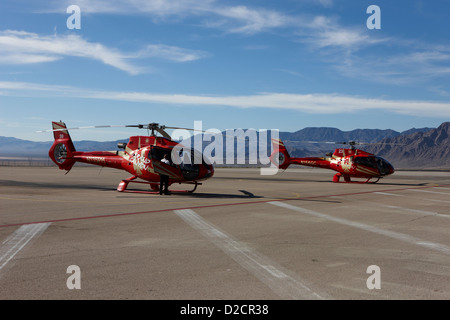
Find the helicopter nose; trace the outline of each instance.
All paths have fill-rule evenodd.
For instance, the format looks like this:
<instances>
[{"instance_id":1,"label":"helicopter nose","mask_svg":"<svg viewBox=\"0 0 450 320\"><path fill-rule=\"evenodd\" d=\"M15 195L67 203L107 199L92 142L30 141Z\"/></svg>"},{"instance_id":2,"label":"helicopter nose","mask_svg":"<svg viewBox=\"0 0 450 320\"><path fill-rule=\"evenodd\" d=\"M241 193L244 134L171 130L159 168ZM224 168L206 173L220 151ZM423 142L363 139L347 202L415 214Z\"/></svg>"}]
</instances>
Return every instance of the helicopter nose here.
<instances>
[{"instance_id":1,"label":"helicopter nose","mask_svg":"<svg viewBox=\"0 0 450 320\"><path fill-rule=\"evenodd\" d=\"M212 165L208 164L205 164L201 166L200 174L198 178L199 179L207 179L211 178L214 174L214 169Z\"/></svg>"},{"instance_id":2,"label":"helicopter nose","mask_svg":"<svg viewBox=\"0 0 450 320\"><path fill-rule=\"evenodd\" d=\"M395 171L394 167L391 165L390 164L390 169L389 174L393 174Z\"/></svg>"},{"instance_id":3,"label":"helicopter nose","mask_svg":"<svg viewBox=\"0 0 450 320\"><path fill-rule=\"evenodd\" d=\"M381 173L385 173L383 175L385 176L393 174L395 171L395 170L392 164L391 164L386 161L386 165L385 163L386 169Z\"/></svg>"},{"instance_id":4,"label":"helicopter nose","mask_svg":"<svg viewBox=\"0 0 450 320\"><path fill-rule=\"evenodd\" d=\"M394 168L391 163L384 159L380 157L377 157L376 159L378 166L380 176L386 176L394 173Z\"/></svg>"}]
</instances>

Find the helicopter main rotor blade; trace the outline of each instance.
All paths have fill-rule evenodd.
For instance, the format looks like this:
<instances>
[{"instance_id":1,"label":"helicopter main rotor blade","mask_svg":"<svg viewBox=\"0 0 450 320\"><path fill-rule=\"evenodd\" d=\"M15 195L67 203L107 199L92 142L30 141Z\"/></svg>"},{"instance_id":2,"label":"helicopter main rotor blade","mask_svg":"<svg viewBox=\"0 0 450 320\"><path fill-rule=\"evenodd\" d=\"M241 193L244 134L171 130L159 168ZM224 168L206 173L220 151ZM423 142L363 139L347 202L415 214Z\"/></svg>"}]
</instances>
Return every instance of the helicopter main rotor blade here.
<instances>
[{"instance_id":1,"label":"helicopter main rotor blade","mask_svg":"<svg viewBox=\"0 0 450 320\"><path fill-rule=\"evenodd\" d=\"M180 127L164 126L165 129L176 129L187 130L192 131L205 132L205 131L197 129L188 128Z\"/></svg>"},{"instance_id":2,"label":"helicopter main rotor blade","mask_svg":"<svg viewBox=\"0 0 450 320\"><path fill-rule=\"evenodd\" d=\"M86 126L80 127L64 128L60 129L44 130L34 131L37 133L51 132L69 130L88 129L106 128L121 127L125 127L127 126L119 125L102 125L98 126Z\"/></svg>"},{"instance_id":3,"label":"helicopter main rotor blade","mask_svg":"<svg viewBox=\"0 0 450 320\"><path fill-rule=\"evenodd\" d=\"M298 142L307 143L315 143L330 144L336 144L336 142L324 141L300 141Z\"/></svg>"},{"instance_id":4,"label":"helicopter main rotor blade","mask_svg":"<svg viewBox=\"0 0 450 320\"><path fill-rule=\"evenodd\" d=\"M189 128L178 127L164 126L165 129L179 129L183 130L194 131L198 132L207 133L216 134L216 132L202 130Z\"/></svg>"}]
</instances>

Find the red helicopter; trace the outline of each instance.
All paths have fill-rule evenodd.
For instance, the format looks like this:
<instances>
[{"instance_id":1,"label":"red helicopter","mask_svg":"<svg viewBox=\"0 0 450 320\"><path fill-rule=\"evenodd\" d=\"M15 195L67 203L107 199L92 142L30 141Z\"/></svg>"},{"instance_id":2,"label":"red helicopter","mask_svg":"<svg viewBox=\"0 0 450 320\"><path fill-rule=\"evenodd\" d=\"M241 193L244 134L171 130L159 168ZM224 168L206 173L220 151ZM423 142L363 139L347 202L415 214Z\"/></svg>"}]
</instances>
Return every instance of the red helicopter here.
<instances>
[{"instance_id":1,"label":"red helicopter","mask_svg":"<svg viewBox=\"0 0 450 320\"><path fill-rule=\"evenodd\" d=\"M62 170L70 171L76 162L86 163L128 171L133 176L120 182L117 191L125 193L129 182L149 184L152 191L128 191L128 192L151 193L159 193L161 174L169 177L168 185L176 183L194 184L193 190L180 192L194 192L201 182L214 176L214 169L212 164L207 164L202 157L201 164L190 160L202 156L199 152L193 149L181 148L179 152L180 160L178 165L171 161L172 150L177 146L181 147L178 143L172 140L170 136L164 129L187 129L162 126L157 123L152 123L145 125L130 125L124 126L151 130L151 135L145 136L130 136L128 143L119 143L118 147L124 151L104 151L82 152L76 150L64 122L52 122L54 138L54 142L49 151L49 155L53 162ZM161 162L165 155L172 164ZM157 137L155 131L163 135ZM145 181L134 181L138 178ZM100 127L112 127L110 126L96 126ZM178 190L171 190L172 193Z\"/></svg>"},{"instance_id":2,"label":"red helicopter","mask_svg":"<svg viewBox=\"0 0 450 320\"><path fill-rule=\"evenodd\" d=\"M290 157L288 152L283 142L279 139L272 139L273 149L274 150L270 158L271 162L281 169L286 169L289 165L293 164L330 169L338 172L333 177L333 182L339 182L341 175L345 182L352 182L350 178L362 178L367 179L364 183L368 182L372 179L378 179L372 183L375 183L383 177L394 173L394 167L386 160L373 154L355 148L355 144L363 144L354 141L348 142L340 142L335 144L349 144L351 148L336 148L333 154L329 153L324 157L299 157L301 158Z\"/></svg>"}]
</instances>

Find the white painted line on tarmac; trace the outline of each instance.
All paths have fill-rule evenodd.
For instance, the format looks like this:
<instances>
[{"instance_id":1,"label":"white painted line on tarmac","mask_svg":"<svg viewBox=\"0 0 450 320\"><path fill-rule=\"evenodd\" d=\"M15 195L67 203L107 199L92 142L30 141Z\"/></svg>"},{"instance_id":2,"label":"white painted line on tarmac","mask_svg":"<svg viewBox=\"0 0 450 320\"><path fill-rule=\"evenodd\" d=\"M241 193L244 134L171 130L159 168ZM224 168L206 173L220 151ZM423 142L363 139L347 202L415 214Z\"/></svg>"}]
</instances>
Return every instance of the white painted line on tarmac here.
<instances>
[{"instance_id":1,"label":"white painted line on tarmac","mask_svg":"<svg viewBox=\"0 0 450 320\"><path fill-rule=\"evenodd\" d=\"M427 190L413 189L408 189L408 191L421 192L428 193L439 194L448 195L446 196L450 195L450 193L443 192L431 191Z\"/></svg>"},{"instance_id":2,"label":"white painted line on tarmac","mask_svg":"<svg viewBox=\"0 0 450 320\"><path fill-rule=\"evenodd\" d=\"M376 194L386 195L391 196L395 196L402 197L402 195L390 193L382 192L373 192Z\"/></svg>"},{"instance_id":3,"label":"white painted line on tarmac","mask_svg":"<svg viewBox=\"0 0 450 320\"><path fill-rule=\"evenodd\" d=\"M450 215L441 214L436 212L422 210L407 208L398 206L388 205L377 203L376 206L389 208L399 210L408 213L414 213L420 215L430 216L434 216L446 218L450 218Z\"/></svg>"},{"instance_id":4,"label":"white painted line on tarmac","mask_svg":"<svg viewBox=\"0 0 450 320\"><path fill-rule=\"evenodd\" d=\"M51 223L38 223L36 224L32 224L24 225L19 228L3 242L0 248L0 270L7 265L7 263L13 259L16 254L20 252L33 238L37 237L45 231L50 224Z\"/></svg>"},{"instance_id":5,"label":"white painted line on tarmac","mask_svg":"<svg viewBox=\"0 0 450 320\"><path fill-rule=\"evenodd\" d=\"M332 221L337 223L357 228L374 233L382 235L399 240L401 241L439 251L446 254L450 254L450 247L445 245L428 241L423 240L409 235L387 230L377 227L345 219L332 216L304 208L291 205L283 202L274 201L272 202L267 202L270 204L306 214L317 217Z\"/></svg>"},{"instance_id":6,"label":"white painted line on tarmac","mask_svg":"<svg viewBox=\"0 0 450 320\"><path fill-rule=\"evenodd\" d=\"M450 203L450 201L434 199L422 198L418 198L416 197L411 195L411 196L397 194L382 192L374 192L375 194L379 194L384 195L401 197L408 198L413 198L417 200L434 202L449 203Z\"/></svg>"},{"instance_id":7,"label":"white painted line on tarmac","mask_svg":"<svg viewBox=\"0 0 450 320\"><path fill-rule=\"evenodd\" d=\"M443 189L450 190L450 188L446 187L434 187L432 188Z\"/></svg>"},{"instance_id":8,"label":"white painted line on tarmac","mask_svg":"<svg viewBox=\"0 0 450 320\"><path fill-rule=\"evenodd\" d=\"M391 205L387 205L382 203L376 202L357 200L352 201L356 201L370 204L372 206L382 207L399 210L409 214L415 214L423 216L423 215L428 216L433 216L446 218L450 218L450 215L438 213L438 212L429 211L414 209L403 207ZM376 194L399 197L412 198L416 200L427 201L441 202L450 203L450 201L421 198L396 194L381 192L373 192Z\"/></svg>"},{"instance_id":9,"label":"white painted line on tarmac","mask_svg":"<svg viewBox=\"0 0 450 320\"><path fill-rule=\"evenodd\" d=\"M212 242L234 260L260 280L267 285L278 295L284 299L329 299L329 297L323 297L306 286L300 278L296 275L289 275L290 272L277 265L267 257L257 252L239 241L235 240L212 224L206 221L191 209L174 210L178 216Z\"/></svg>"}]
</instances>

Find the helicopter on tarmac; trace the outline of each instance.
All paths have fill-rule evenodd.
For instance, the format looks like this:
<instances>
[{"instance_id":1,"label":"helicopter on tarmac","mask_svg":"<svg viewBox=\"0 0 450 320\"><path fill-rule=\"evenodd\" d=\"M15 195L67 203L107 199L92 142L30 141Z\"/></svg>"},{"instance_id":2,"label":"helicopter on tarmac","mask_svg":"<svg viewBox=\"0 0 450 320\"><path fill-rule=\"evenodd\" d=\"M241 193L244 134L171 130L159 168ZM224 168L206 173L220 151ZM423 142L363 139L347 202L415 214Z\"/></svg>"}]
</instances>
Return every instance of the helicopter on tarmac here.
<instances>
[{"instance_id":1,"label":"helicopter on tarmac","mask_svg":"<svg viewBox=\"0 0 450 320\"><path fill-rule=\"evenodd\" d=\"M386 160L371 153L355 148L355 145L362 144L354 141L346 142L332 142L335 144L348 144L351 148L336 148L333 154L329 153L324 157L290 157L290 156L283 142L279 139L272 139L273 152L270 158L271 162L279 168L285 169L293 164L330 169L338 172L333 177L332 181L337 183L342 176L345 182L352 182L350 178L362 178L366 179L363 183L367 183L372 179L377 179L371 183L377 183L381 178L394 173L394 167Z\"/></svg>"},{"instance_id":2,"label":"helicopter on tarmac","mask_svg":"<svg viewBox=\"0 0 450 320\"><path fill-rule=\"evenodd\" d=\"M161 174L169 177L168 186L175 183L195 185L192 191L178 190L178 192L194 192L200 183L214 176L214 167L197 150L189 148L181 148L177 142L173 141L165 129L179 129L192 130L184 128L168 127L154 123L134 125L128 125L124 127L134 127L151 130L151 134L144 136L130 136L128 143L119 143L118 148L124 151L104 151L82 152L76 150L65 123L61 121L52 123L54 138L54 142L49 151L49 156L56 165L62 170L70 171L76 162L80 162L127 171L133 176L121 181L116 191L123 192L159 193ZM130 182L149 184L152 191L128 191L127 187ZM179 161L171 161L172 151L178 146ZM166 156L172 163L168 164L161 161ZM162 136L156 136L157 131ZM142 181L135 181L139 177ZM100 127L112 127L110 126L95 126ZM194 158L202 161L193 161ZM171 190L171 192L177 192L177 190Z\"/></svg>"}]
</instances>

